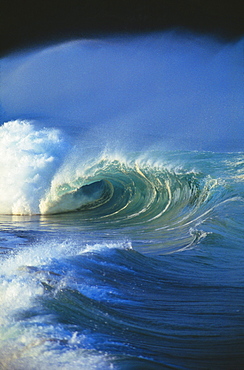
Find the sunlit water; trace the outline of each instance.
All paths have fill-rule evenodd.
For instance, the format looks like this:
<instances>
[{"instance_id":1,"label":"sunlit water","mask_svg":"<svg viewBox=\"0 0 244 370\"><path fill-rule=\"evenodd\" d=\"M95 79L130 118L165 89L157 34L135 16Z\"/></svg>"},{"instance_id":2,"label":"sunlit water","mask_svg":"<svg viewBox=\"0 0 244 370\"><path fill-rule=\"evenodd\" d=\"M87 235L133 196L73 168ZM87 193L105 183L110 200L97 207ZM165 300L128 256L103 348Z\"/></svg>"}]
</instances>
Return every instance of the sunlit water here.
<instances>
[{"instance_id":1,"label":"sunlit water","mask_svg":"<svg viewBox=\"0 0 244 370\"><path fill-rule=\"evenodd\" d=\"M0 258L1 262L0 311L0 367L7 370L36 369L242 369L244 364L244 303L243 247L244 231L244 168L242 103L243 91L242 41L232 44L222 44L212 40L168 33L137 38L78 41L30 51L20 55L11 55L1 60L2 74L1 104L5 123L0 128Z\"/></svg>"}]
</instances>

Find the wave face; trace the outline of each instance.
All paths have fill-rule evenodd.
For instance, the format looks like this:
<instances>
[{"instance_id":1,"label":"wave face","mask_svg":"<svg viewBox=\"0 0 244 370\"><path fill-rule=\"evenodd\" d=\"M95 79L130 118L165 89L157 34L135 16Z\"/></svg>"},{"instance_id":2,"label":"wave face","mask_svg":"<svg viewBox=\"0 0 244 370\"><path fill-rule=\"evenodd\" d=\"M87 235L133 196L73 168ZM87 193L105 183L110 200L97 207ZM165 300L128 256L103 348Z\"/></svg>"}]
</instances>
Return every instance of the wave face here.
<instances>
[{"instance_id":1,"label":"wave face","mask_svg":"<svg viewBox=\"0 0 244 370\"><path fill-rule=\"evenodd\" d=\"M1 92L2 124L0 130L0 368L6 370L85 369L97 370L174 369L196 369L244 369L244 306L243 251L244 229L244 171L242 99L243 93L242 40L233 44L222 44L214 40L169 32L165 34L101 40L79 40L6 57L1 61L3 81Z\"/></svg>"},{"instance_id":2,"label":"wave face","mask_svg":"<svg viewBox=\"0 0 244 370\"><path fill-rule=\"evenodd\" d=\"M52 129L35 130L34 126L25 121L11 121L1 127L2 173L6 181L1 183L1 214L26 215L54 215L75 212L77 217L84 222L96 222L96 227L101 230L109 228L118 229L120 235L137 235L137 243L145 243L145 237L150 246L151 253L157 253L157 248L161 252L162 244L164 250L177 250L186 248L198 242L207 233L195 229L194 225L200 223L224 203L233 201L238 203L238 198L233 195L225 195L225 188L218 179L203 174L192 169L185 169L167 159L167 155L162 156L157 150L149 153L130 153L127 157L120 154L110 153L106 150L98 154L95 159L91 154L82 157L82 151L78 147L67 150L72 147L62 138L59 131Z\"/></svg>"}]
</instances>

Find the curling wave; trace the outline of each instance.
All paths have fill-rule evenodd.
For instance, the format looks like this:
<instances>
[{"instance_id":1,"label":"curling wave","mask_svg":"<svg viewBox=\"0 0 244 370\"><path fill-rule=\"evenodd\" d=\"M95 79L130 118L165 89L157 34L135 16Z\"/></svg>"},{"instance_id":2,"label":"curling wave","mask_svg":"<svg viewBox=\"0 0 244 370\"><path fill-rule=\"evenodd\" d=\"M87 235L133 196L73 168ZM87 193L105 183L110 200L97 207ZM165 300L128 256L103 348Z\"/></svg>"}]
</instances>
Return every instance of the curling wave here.
<instances>
[{"instance_id":1,"label":"curling wave","mask_svg":"<svg viewBox=\"0 0 244 370\"><path fill-rule=\"evenodd\" d=\"M165 165L155 163L137 158L126 161L125 159L102 155L87 166L82 166L81 172L77 169L78 176L65 182L60 182L67 174L67 168L59 173L54 179L47 195L41 202L40 207L42 214L49 218L51 214L61 214L65 212L70 212L72 216L89 225L96 224L96 228L102 232L107 229L112 230L115 237L122 236L136 238L136 242L141 252L154 253L185 249L197 244L207 234L196 227L208 216L219 203L217 193L218 181L211 178L206 178L200 173L190 172L178 169L177 171L169 168Z\"/></svg>"},{"instance_id":2,"label":"curling wave","mask_svg":"<svg viewBox=\"0 0 244 370\"><path fill-rule=\"evenodd\" d=\"M156 165L138 160L133 160L128 163L122 159L105 157L103 156L95 160L93 164L83 168L82 173L74 179L69 179L69 182L59 183L59 176L54 179L50 190L46 198L41 201L40 208L42 214L50 214L77 211L82 211L86 217L99 218L113 218L113 222L131 219L141 223L159 219L165 214L169 214L175 218L185 207L194 209L206 196L204 189L200 195L199 182L195 173L176 173L172 170L169 170L162 165Z\"/></svg>"},{"instance_id":3,"label":"curling wave","mask_svg":"<svg viewBox=\"0 0 244 370\"><path fill-rule=\"evenodd\" d=\"M70 147L59 131L52 129L36 130L30 122L12 121L1 127L1 147L4 152L1 156L1 175L5 178L1 183L1 214L7 214L32 215L37 214L47 218L70 213L72 218L84 223L92 225L96 224L96 228L102 232L108 229L113 230L114 237L123 236L130 239L135 237L142 253L145 245L146 252L151 248L151 253L161 251L163 246L164 252L188 248L197 243L206 233L198 229L197 225L201 224L212 211L224 198L215 189L218 185L218 181L195 171L174 167L172 163L164 162L162 154L156 153L157 160L153 161L153 152L148 155L128 154L126 157L107 151L95 155L91 151L87 158L80 148L66 149Z\"/></svg>"}]
</instances>

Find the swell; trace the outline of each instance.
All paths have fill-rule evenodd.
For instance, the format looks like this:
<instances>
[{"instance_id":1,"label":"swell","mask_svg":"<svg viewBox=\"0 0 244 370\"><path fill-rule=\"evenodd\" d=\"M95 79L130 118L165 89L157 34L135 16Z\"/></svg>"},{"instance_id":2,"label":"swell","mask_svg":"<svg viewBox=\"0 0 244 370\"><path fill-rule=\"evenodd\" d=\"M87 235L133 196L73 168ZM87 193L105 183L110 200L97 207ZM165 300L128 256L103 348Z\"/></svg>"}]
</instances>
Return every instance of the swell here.
<instances>
[{"instance_id":1,"label":"swell","mask_svg":"<svg viewBox=\"0 0 244 370\"><path fill-rule=\"evenodd\" d=\"M95 349L101 353L113 354L113 362L118 363L129 361L128 368L132 368L130 357L135 356L136 364L139 358L153 361L152 365L173 368L195 369L197 364L199 369L216 368L237 368L243 352L242 315L241 307L243 299L243 291L240 284L241 266L234 266L238 276L222 274L227 267L230 273L230 259L226 258L217 270L214 265L215 259L205 257L196 250L181 254L165 256L162 261L146 257L125 246L117 245L90 246L87 250L84 245L70 243L70 250L58 240L53 243L40 243L30 250L26 249L5 263L5 270L11 266L19 271L11 285L15 289L23 289L23 276L25 283L24 287L31 286L31 293L35 295L35 305L28 305L28 289L25 289L27 305L20 314L21 324L28 322L28 330L31 324L37 329L36 320L40 321L39 333L33 332L40 341L32 341L26 350L29 355L33 351L34 356L27 356L33 361L40 361L34 351L36 347L46 346L44 354L48 351L59 351L63 353L77 349ZM232 259L237 262L238 255L232 253ZM146 367L146 362L138 365L137 369Z\"/></svg>"}]
</instances>

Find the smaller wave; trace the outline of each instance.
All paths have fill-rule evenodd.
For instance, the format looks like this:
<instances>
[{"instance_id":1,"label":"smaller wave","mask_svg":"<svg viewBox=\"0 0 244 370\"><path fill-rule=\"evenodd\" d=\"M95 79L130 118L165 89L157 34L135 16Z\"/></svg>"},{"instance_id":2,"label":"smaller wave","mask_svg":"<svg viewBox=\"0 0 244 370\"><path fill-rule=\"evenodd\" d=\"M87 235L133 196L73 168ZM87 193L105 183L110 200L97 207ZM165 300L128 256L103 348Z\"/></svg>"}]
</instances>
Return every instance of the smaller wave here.
<instances>
[{"instance_id":1,"label":"smaller wave","mask_svg":"<svg viewBox=\"0 0 244 370\"><path fill-rule=\"evenodd\" d=\"M127 250L132 248L129 242L118 242L114 243L104 242L94 244L81 244L73 240L43 241L25 248L17 248L21 242L14 234L2 232L1 236L7 242L15 243L15 253L9 253L1 262L1 276L3 283L0 287L0 368L17 370L39 368L56 368L56 357L58 353L60 367L69 368L72 361L72 369L102 369L109 368L111 360L107 354L92 349L94 340L89 333L78 333L76 327L70 327L52 322L53 316L46 314L43 303L48 297L49 291L52 290L54 300L57 301L57 295L67 291L76 291L78 284L81 291L88 296L83 298L89 301L89 295L98 299L107 293L104 288L90 286L83 278L83 274L79 268L82 278L79 285L78 275L74 280L75 268L75 261L83 256L116 249ZM69 258L73 260L73 265L67 262Z\"/></svg>"}]
</instances>

